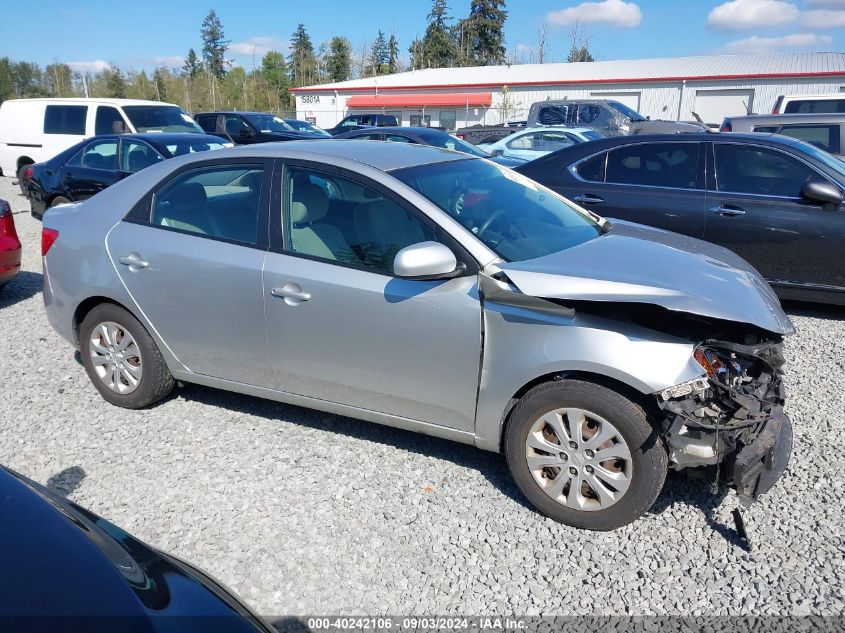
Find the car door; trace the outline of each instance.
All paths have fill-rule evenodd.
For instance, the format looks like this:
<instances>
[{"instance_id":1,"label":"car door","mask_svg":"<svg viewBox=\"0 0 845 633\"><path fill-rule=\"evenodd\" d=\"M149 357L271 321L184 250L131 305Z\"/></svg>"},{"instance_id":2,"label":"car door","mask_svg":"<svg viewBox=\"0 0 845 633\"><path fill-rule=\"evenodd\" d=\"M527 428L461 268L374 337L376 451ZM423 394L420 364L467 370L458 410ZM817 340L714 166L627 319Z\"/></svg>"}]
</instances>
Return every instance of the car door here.
<instances>
[{"instance_id":1,"label":"car door","mask_svg":"<svg viewBox=\"0 0 845 633\"><path fill-rule=\"evenodd\" d=\"M712 176L708 183L708 209L705 233L706 239L731 249L751 263L770 281L793 285L816 284L845 288L845 266L840 265L845 247L845 210L805 199L801 195L802 186L809 180L831 180L799 157L777 148L745 143L719 142L712 144Z\"/></svg>"},{"instance_id":2,"label":"car door","mask_svg":"<svg viewBox=\"0 0 845 633\"><path fill-rule=\"evenodd\" d=\"M262 268L266 251L266 211L268 195L264 161L256 159L229 159L193 163L170 177L134 207L128 216L111 230L107 238L108 251L122 281L138 308L167 347L185 367L194 373L262 387L272 387L274 383L268 360L262 289Z\"/></svg>"},{"instance_id":3,"label":"car door","mask_svg":"<svg viewBox=\"0 0 845 633\"><path fill-rule=\"evenodd\" d=\"M261 142L260 134L244 119L240 116L235 114L226 114L224 121L226 135L238 144L249 144Z\"/></svg>"},{"instance_id":4,"label":"car door","mask_svg":"<svg viewBox=\"0 0 845 633\"><path fill-rule=\"evenodd\" d=\"M516 133L505 140L502 155L506 157L519 159L529 161L540 156L535 150L535 144L539 144L541 132L524 132L522 133Z\"/></svg>"},{"instance_id":5,"label":"car door","mask_svg":"<svg viewBox=\"0 0 845 633\"><path fill-rule=\"evenodd\" d=\"M73 201L82 201L113 184L119 179L117 172L117 155L118 139L112 138L101 140L95 140L88 144L78 153L68 161L62 169L61 184L62 191Z\"/></svg>"},{"instance_id":6,"label":"car door","mask_svg":"<svg viewBox=\"0 0 845 633\"><path fill-rule=\"evenodd\" d=\"M439 233L431 222L394 195L389 188L346 171L290 161L282 179L282 208L271 211L271 248L264 271L268 345L278 390L384 414L467 431L473 430L481 346L481 312L472 260L455 244ZM393 276L393 255L409 244L435 239L447 243L468 266L467 275L444 281L414 281ZM343 217L343 207L352 212L352 228L334 219Z\"/></svg>"},{"instance_id":7,"label":"car door","mask_svg":"<svg viewBox=\"0 0 845 633\"><path fill-rule=\"evenodd\" d=\"M706 200L703 178L704 152L699 141L662 141L635 143L614 147L576 162L562 173L556 189L565 196L603 216L640 223L701 238L704 234Z\"/></svg>"}]
</instances>

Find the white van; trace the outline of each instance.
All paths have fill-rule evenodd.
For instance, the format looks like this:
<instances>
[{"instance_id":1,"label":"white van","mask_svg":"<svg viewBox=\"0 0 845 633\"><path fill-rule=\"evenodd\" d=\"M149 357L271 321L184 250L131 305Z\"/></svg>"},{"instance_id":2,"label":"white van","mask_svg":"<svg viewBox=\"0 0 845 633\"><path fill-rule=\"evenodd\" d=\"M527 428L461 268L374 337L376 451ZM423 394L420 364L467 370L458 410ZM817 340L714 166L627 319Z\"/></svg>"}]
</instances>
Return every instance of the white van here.
<instances>
[{"instance_id":1,"label":"white van","mask_svg":"<svg viewBox=\"0 0 845 633\"><path fill-rule=\"evenodd\" d=\"M828 94L794 95L783 95L778 96L771 114L822 114L845 113L845 93L830 93Z\"/></svg>"},{"instance_id":2,"label":"white van","mask_svg":"<svg viewBox=\"0 0 845 633\"><path fill-rule=\"evenodd\" d=\"M87 98L36 98L6 100L0 106L0 175L21 177L28 164L46 161L86 137L95 135L134 132L203 132L191 117L176 105L162 102L129 99Z\"/></svg>"}]
</instances>

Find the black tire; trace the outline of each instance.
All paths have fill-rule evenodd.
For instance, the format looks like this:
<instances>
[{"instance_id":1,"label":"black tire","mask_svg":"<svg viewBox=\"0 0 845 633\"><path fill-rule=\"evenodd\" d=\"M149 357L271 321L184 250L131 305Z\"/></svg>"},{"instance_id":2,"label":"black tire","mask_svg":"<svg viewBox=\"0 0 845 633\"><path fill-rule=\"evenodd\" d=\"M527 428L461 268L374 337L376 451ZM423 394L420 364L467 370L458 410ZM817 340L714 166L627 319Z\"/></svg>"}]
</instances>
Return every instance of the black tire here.
<instances>
[{"instance_id":1,"label":"black tire","mask_svg":"<svg viewBox=\"0 0 845 633\"><path fill-rule=\"evenodd\" d=\"M28 193L26 185L26 179L25 175L26 171L31 165L31 162L23 165L18 169L17 176L20 189L23 196L28 196Z\"/></svg>"},{"instance_id":2,"label":"black tire","mask_svg":"<svg viewBox=\"0 0 845 633\"><path fill-rule=\"evenodd\" d=\"M97 306L88 313L81 324L79 332L80 352L85 369L92 383L107 401L117 406L130 409L138 409L147 407L156 403L168 396L175 386L175 382L154 341L140 322L131 314L122 307L109 303L105 303ZM88 346L92 333L96 327L105 322L114 322L130 334L139 348L142 361L142 374L137 386L131 393L122 394L110 389L96 373Z\"/></svg>"},{"instance_id":3,"label":"black tire","mask_svg":"<svg viewBox=\"0 0 845 633\"><path fill-rule=\"evenodd\" d=\"M65 204L71 202L69 199L63 196L57 196L51 200L50 204L50 208L54 207L60 204Z\"/></svg>"},{"instance_id":4,"label":"black tire","mask_svg":"<svg viewBox=\"0 0 845 633\"><path fill-rule=\"evenodd\" d=\"M566 379L539 385L531 390L517 403L509 416L504 435L504 449L509 469L517 485L530 502L543 514L564 524L579 528L602 531L612 530L633 522L651 507L662 489L668 469L668 456L661 439L648 422L641 407L613 390L590 382ZM548 411L568 407L575 407L597 414L612 424L626 442L630 451L633 468L629 487L619 499L607 508L589 511L575 509L558 502L548 495L534 479L526 461L526 440L533 424Z\"/></svg>"}]
</instances>

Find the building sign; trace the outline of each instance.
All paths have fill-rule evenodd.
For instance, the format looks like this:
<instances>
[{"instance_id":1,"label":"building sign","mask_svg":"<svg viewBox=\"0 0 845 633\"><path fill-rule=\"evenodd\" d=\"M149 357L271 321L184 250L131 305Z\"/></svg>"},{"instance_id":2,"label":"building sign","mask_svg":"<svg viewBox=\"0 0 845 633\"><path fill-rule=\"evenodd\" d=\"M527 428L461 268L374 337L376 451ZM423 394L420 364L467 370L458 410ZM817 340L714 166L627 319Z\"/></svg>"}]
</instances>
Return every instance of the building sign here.
<instances>
[{"instance_id":1,"label":"building sign","mask_svg":"<svg viewBox=\"0 0 845 633\"><path fill-rule=\"evenodd\" d=\"M300 98L301 102L305 104L316 104L320 103L320 99L319 95L301 95Z\"/></svg>"}]
</instances>

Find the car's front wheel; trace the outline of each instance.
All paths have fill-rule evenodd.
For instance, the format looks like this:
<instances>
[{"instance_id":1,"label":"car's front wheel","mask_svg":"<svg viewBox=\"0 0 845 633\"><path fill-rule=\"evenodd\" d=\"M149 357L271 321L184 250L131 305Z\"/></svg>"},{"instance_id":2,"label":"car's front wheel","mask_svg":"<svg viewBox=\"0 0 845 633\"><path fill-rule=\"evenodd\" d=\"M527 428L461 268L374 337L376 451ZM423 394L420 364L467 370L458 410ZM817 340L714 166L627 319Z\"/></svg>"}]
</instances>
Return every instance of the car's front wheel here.
<instances>
[{"instance_id":1,"label":"car's front wheel","mask_svg":"<svg viewBox=\"0 0 845 633\"><path fill-rule=\"evenodd\" d=\"M571 526L595 530L611 530L636 520L654 503L664 483L668 466L667 453L660 438L648 422L642 407L605 386L583 381L565 379L537 386L522 397L510 414L504 436L504 448L509 468L519 488L532 504L545 515Z\"/></svg>"},{"instance_id":2,"label":"car's front wheel","mask_svg":"<svg viewBox=\"0 0 845 633\"><path fill-rule=\"evenodd\" d=\"M79 345L84 367L91 381L103 397L112 404L125 408L136 409L149 406L165 398L172 390L175 383L154 341L142 324L131 314L121 307L114 304L107 303L96 306L84 318L79 330Z\"/></svg>"}]
</instances>

